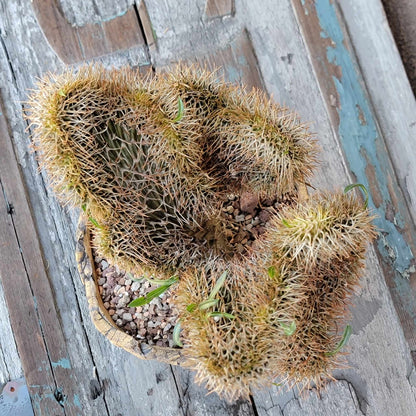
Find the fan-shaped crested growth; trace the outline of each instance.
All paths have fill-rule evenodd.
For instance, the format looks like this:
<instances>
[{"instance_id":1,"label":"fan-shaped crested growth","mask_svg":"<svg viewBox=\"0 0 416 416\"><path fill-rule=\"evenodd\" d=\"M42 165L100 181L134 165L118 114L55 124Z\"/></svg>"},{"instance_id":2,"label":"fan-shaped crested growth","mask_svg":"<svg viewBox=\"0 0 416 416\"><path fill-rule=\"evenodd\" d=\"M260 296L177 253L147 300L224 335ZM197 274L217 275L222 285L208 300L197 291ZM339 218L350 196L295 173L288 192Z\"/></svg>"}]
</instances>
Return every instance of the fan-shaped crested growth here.
<instances>
[{"instance_id":1,"label":"fan-shaped crested growth","mask_svg":"<svg viewBox=\"0 0 416 416\"><path fill-rule=\"evenodd\" d=\"M353 195L338 192L315 195L306 202L301 202L293 206L285 208L272 219L268 233L267 243L277 259L283 261L299 259L299 261L304 263L306 268L315 266L317 262L321 263L331 261L335 259L342 260L352 257L362 259L368 242L376 236L372 222L373 218L363 206Z\"/></svg>"},{"instance_id":2,"label":"fan-shaped crested growth","mask_svg":"<svg viewBox=\"0 0 416 416\"><path fill-rule=\"evenodd\" d=\"M267 332L271 324L266 322L271 313L273 297L265 285L260 291L253 284L254 275L240 265L220 262L216 258L203 268L190 268L182 275L178 289L176 302L180 312L185 355L188 359L187 365L196 370L196 382L205 383L208 389L231 401L243 397L247 398L251 389L269 384L276 376L276 368L273 367L275 346L268 343L269 339ZM227 278L216 296L211 297L211 293L217 281L224 272L228 273ZM209 299L216 300L216 303L206 308ZM273 333L277 335L279 328L274 328Z\"/></svg>"},{"instance_id":3,"label":"fan-shaped crested growth","mask_svg":"<svg viewBox=\"0 0 416 416\"><path fill-rule=\"evenodd\" d=\"M218 114L218 130L216 146L219 157L227 167L227 171L232 178L238 178L243 186L261 195L272 196L296 192L299 184L304 184L311 175L316 165L317 146L305 125L301 123L295 114L269 100L264 93L254 90L250 93L241 93L241 89L234 89L229 93L227 104Z\"/></svg>"},{"instance_id":4,"label":"fan-shaped crested growth","mask_svg":"<svg viewBox=\"0 0 416 416\"><path fill-rule=\"evenodd\" d=\"M239 166L247 172L258 172L262 167L257 164L265 156L251 145L247 147L245 142L263 141L261 132L256 136L242 135L238 144L234 118L228 115L240 112L250 118L257 117L261 106L265 112L268 104L260 95L249 95L241 88L231 87L216 80L213 74L193 68L178 67L174 72L150 79L141 77L129 69L107 71L100 67L83 67L77 74L70 70L58 76L50 75L41 80L30 101L30 119L34 127L35 147L39 152L41 162L48 172L54 189L64 201L84 208L95 225L95 244L102 255L131 271L165 269L169 272L192 262L202 263L205 255L211 255L217 245L198 240L195 236L205 225L214 231L214 240L225 240L219 235L221 228L216 211L221 204L222 195L231 191L241 192L241 179L250 187L247 175L226 175L237 165L228 158L235 151ZM295 190L297 181L303 181L303 177L285 173L282 177L290 186L280 186L276 177L270 182L268 166L280 165L285 153L285 163L304 146L303 154L310 153L310 158L303 158L306 165L313 159L313 145L306 138L307 134L292 116L287 116L293 125L293 149L286 155L285 135L276 136L268 148L275 148L263 165L264 173L257 178L266 188L272 186L275 191ZM271 115L280 110L275 107L264 120L265 124L278 122ZM224 132L217 134L228 126L230 137ZM255 192L261 188L252 182ZM303 172L310 171L310 166L304 166ZM240 184L235 188L237 177ZM283 128L289 129L287 122Z\"/></svg>"},{"instance_id":5,"label":"fan-shaped crested growth","mask_svg":"<svg viewBox=\"0 0 416 416\"><path fill-rule=\"evenodd\" d=\"M269 100L264 93L254 89L250 94L242 87L222 83L211 73L192 67L179 67L168 75L167 84L169 89L166 93L174 103L180 96L192 112L200 119L205 131L204 148L207 156L205 167L215 177L226 179L228 186L240 190L243 185L247 190L258 193L263 196L277 197L295 192L300 183L304 184L311 175L316 163L317 146L306 126L300 122L295 114Z\"/></svg>"},{"instance_id":6,"label":"fan-shaped crested growth","mask_svg":"<svg viewBox=\"0 0 416 416\"><path fill-rule=\"evenodd\" d=\"M340 365L339 357L335 353L340 338L337 331L345 326L348 302L360 279L366 247L369 241L375 238L375 230L371 223L372 217L357 199L350 195L337 193L316 195L308 201L286 208L273 219L267 235L261 244L259 252L268 253L264 257L265 264L275 269L278 276L291 276L286 285L288 291L296 290L295 296L300 302L285 302L281 305L287 314L287 319L297 321L297 330L293 338L282 338L279 344L282 354L278 366L282 374L290 384L302 383L308 385L313 383L319 387L332 370Z\"/></svg>"},{"instance_id":7,"label":"fan-shaped crested growth","mask_svg":"<svg viewBox=\"0 0 416 416\"><path fill-rule=\"evenodd\" d=\"M31 98L30 118L34 127L35 147L39 152L41 162L48 172L54 189L66 201L84 208L96 226L96 245L101 253L129 270L144 268L175 267L200 255L204 247L192 244L192 231L199 228L199 220L210 211L216 200L216 183L198 167L199 148L198 129L194 128L195 122L187 123L186 117L177 121L178 103L172 106L157 95L157 81L139 78L130 70L108 72L99 67L86 67L75 74L71 70L59 76L49 76L42 80Z\"/></svg>"}]
</instances>

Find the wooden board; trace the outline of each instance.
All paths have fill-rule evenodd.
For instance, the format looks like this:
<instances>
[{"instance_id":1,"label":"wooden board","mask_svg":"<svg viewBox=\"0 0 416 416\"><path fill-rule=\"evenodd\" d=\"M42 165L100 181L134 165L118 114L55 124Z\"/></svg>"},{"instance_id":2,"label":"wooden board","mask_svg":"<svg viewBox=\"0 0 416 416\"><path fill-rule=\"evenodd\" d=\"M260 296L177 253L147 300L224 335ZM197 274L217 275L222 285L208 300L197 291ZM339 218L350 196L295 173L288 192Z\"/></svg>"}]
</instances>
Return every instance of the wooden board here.
<instances>
[{"instance_id":1,"label":"wooden board","mask_svg":"<svg viewBox=\"0 0 416 416\"><path fill-rule=\"evenodd\" d=\"M24 238L18 231L19 225L26 227L34 226L30 223L31 217L25 199L25 193L21 183L18 179L20 175L15 160L4 116L0 116L0 145L2 149L0 156L1 199L0 210L0 274L9 311L11 324L14 332L34 406L37 412L47 415L64 415L63 410L54 396L57 386L47 348L39 319L38 307L43 308L44 296L38 300L39 292L32 289L28 269L35 258L31 257L31 253L26 253L22 247L25 243ZM32 234L32 240L35 246L38 238ZM55 317L51 315L47 322L51 324ZM41 283L45 283L45 279L37 280ZM49 303L54 301L49 295L49 302ZM42 261L42 256L38 257ZM49 341L53 340L52 336Z\"/></svg>"},{"instance_id":2,"label":"wooden board","mask_svg":"<svg viewBox=\"0 0 416 416\"><path fill-rule=\"evenodd\" d=\"M234 4L233 0L207 0L206 4L205 13L208 18L214 18L232 15L234 11Z\"/></svg>"},{"instance_id":3,"label":"wooden board","mask_svg":"<svg viewBox=\"0 0 416 416\"><path fill-rule=\"evenodd\" d=\"M340 408L345 415L414 415L416 411L416 377L408 346L384 280L384 272L374 250L370 249L363 286L355 296L351 319L354 330L348 346L350 368L336 373L339 383L332 383L320 399L313 391L306 397L274 389L253 392L252 400L229 405L214 395L206 397L204 387L196 386L189 371L153 362L144 362L114 347L92 327L90 320L83 287L77 275L75 259L75 230L78 213L62 209L47 188L47 179L38 173L35 159L28 149L29 141L21 112L27 89L32 87L36 76L63 68L61 60L40 27L30 0L0 1L2 16L0 23L0 81L5 110L17 161L21 169L32 213L21 218L33 218L40 243L44 255L43 272L40 259L33 263L29 277L39 269L38 290L46 296L45 310L37 315L41 321L49 319L47 311L59 317L55 326L60 343L58 352L71 363L71 370L63 369L82 406L82 415L200 415L296 415L335 414ZM296 110L304 120L311 120L311 129L316 132L322 147L322 165L313 184L320 187L344 186L351 182L351 162L344 148L338 122L339 90L326 91L334 82L331 72L318 72L312 47L323 39L312 40L301 17L307 7L312 17L323 7L330 13L333 3L317 0L313 3L284 0L278 4L273 0L259 2L236 0L234 14L210 19L206 13L208 3L204 0L180 3L172 0L157 1L138 2L137 8L147 45L116 51L99 59L107 66L129 64L134 66L164 68L180 60L204 62L210 66L222 66L222 73L230 80L264 88L278 101ZM397 60L397 53L387 40L389 32L374 33L380 9L379 0L371 0L367 7L366 25L359 27L363 35L349 37L341 14L330 15L331 29L339 31L347 39L345 57L353 63L353 88L358 84L369 103L378 87L365 87L372 75L356 66L355 50L362 66L370 67L359 52L363 37L374 39L379 56L387 55ZM382 106L377 104L366 109L366 120L375 119ZM384 91L384 101L388 101L395 88L404 88L401 81ZM390 151L382 125L383 152ZM115 16L118 12L111 13L111 0L102 0L109 14ZM23 226L20 231L22 241L29 241L27 230ZM389 125L393 132L401 118L392 118ZM51 336L49 331L43 342L45 351ZM350 2L341 1L345 16ZM33 256L33 246L25 249L25 255ZM32 320L34 331L40 327L38 320ZM386 169L398 162L393 156ZM408 108L415 104L405 95ZM57 36L66 37L62 26ZM71 0L71 5L77 10L77 0ZM343 74L335 72L342 85ZM27 366L26 358L21 354L23 367ZM10 222L2 224L10 232ZM404 194L397 184L399 198ZM48 407L47 398L40 405ZM77 53L66 59L75 59Z\"/></svg>"},{"instance_id":4,"label":"wooden board","mask_svg":"<svg viewBox=\"0 0 416 416\"><path fill-rule=\"evenodd\" d=\"M132 7L120 15L98 23L86 24L80 27L70 24L64 15L56 0L33 0L32 5L39 24L46 38L56 53L65 63L70 64L80 62L117 51L131 48L135 46L144 46L145 43L139 22L137 18L135 9Z\"/></svg>"},{"instance_id":5,"label":"wooden board","mask_svg":"<svg viewBox=\"0 0 416 416\"><path fill-rule=\"evenodd\" d=\"M388 148L379 127L361 75L357 70L357 65L349 37L342 29L337 8L327 0L317 1L294 1L296 12L312 57L312 63L317 74L328 113L339 140L354 182L364 183L371 195L370 206L378 216L375 222L380 231L378 250L387 281L408 342L412 350L416 350L416 273L415 264L416 242L416 229L393 165ZM407 157L403 156L400 161L406 162ZM410 142L405 147L411 147Z\"/></svg>"},{"instance_id":6,"label":"wooden board","mask_svg":"<svg viewBox=\"0 0 416 416\"><path fill-rule=\"evenodd\" d=\"M382 0L389 22L392 31L403 61L411 86L415 95L416 93L416 9L416 3L412 0L402 0L398 1L392 0Z\"/></svg>"},{"instance_id":7,"label":"wooden board","mask_svg":"<svg viewBox=\"0 0 416 416\"><path fill-rule=\"evenodd\" d=\"M8 309L4 297L4 295L1 276L0 277L0 314L1 318L0 323L0 386L4 385L7 381L21 378L23 375L21 364L11 326Z\"/></svg>"}]
</instances>

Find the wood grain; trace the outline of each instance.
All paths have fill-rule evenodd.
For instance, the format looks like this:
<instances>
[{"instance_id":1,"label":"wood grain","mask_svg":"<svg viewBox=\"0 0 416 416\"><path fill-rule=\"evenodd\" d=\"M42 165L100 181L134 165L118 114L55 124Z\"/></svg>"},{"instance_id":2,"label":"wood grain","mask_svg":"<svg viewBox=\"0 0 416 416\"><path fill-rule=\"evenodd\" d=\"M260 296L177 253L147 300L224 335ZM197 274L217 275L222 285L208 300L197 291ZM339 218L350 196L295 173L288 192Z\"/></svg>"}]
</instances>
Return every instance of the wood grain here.
<instances>
[{"instance_id":1,"label":"wood grain","mask_svg":"<svg viewBox=\"0 0 416 416\"><path fill-rule=\"evenodd\" d=\"M24 242L26 236L22 236L20 226L32 228L31 218L26 201L24 197L25 193L20 178L4 116L0 115L0 122L0 168L1 195L0 212L0 276L2 280L6 302L9 310L11 323L28 386L33 401L33 405L36 415L61 415L65 413L53 395L57 386L40 319L39 308L43 308L42 304L45 300L43 294L33 289L31 279L37 278L36 274L31 276L30 263L38 260L25 251L32 237L31 243L36 247L37 239L33 234ZM50 313L48 321L55 320L56 316ZM55 341L53 336L48 342ZM53 302L50 298L48 303Z\"/></svg>"},{"instance_id":2,"label":"wood grain","mask_svg":"<svg viewBox=\"0 0 416 416\"><path fill-rule=\"evenodd\" d=\"M2 318L0 321L0 385L4 384L8 381L17 379L23 377L23 372L14 337L10 321L9 314L4 296L4 291L2 285L2 280L0 275L0 315Z\"/></svg>"},{"instance_id":3,"label":"wood grain","mask_svg":"<svg viewBox=\"0 0 416 416\"><path fill-rule=\"evenodd\" d=\"M66 19L56 0L33 0L32 5L41 28L48 41L57 54L66 64L70 64L79 62L136 46L145 44L142 32L134 9L130 8L125 14L103 22L92 24L87 24L81 27L72 26Z\"/></svg>"},{"instance_id":4,"label":"wood grain","mask_svg":"<svg viewBox=\"0 0 416 416\"><path fill-rule=\"evenodd\" d=\"M205 13L208 18L213 18L227 16L232 15L234 11L234 0L207 0L205 9Z\"/></svg>"},{"instance_id":5,"label":"wood grain","mask_svg":"<svg viewBox=\"0 0 416 416\"><path fill-rule=\"evenodd\" d=\"M416 295L415 255L416 251L416 230L395 172L386 143L380 130L365 88L361 74L356 71L357 66L352 46L347 34L341 31L336 8L327 1L293 1L308 46L326 104L327 110L342 147L354 181L365 184L372 197L370 205L377 215L375 223L382 232L377 245L387 281L408 342L412 350L416 349L416 304L413 300Z\"/></svg>"}]
</instances>

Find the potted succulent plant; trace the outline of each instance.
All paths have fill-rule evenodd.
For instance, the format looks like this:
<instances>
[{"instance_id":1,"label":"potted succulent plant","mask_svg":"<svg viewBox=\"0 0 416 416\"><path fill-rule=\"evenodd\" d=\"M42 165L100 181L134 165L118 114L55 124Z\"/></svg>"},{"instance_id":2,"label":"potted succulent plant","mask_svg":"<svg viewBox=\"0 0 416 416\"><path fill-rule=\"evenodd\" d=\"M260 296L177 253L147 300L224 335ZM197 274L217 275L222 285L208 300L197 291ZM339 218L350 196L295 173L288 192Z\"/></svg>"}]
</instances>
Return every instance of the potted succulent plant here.
<instances>
[{"instance_id":1,"label":"potted succulent plant","mask_svg":"<svg viewBox=\"0 0 416 416\"><path fill-rule=\"evenodd\" d=\"M96 66L44 77L31 97L29 115L34 129L34 145L42 165L49 174L51 185L63 202L82 209L79 231L78 259L95 325L113 342L140 357L186 365L196 370L196 379L229 400L247 396L251 388L269 385L277 378L291 385L312 383L319 385L340 362L338 353L349 336L349 325L341 335L337 332L344 319L348 299L358 283L366 246L375 234L367 207L349 193L316 193L307 198L306 184L316 164L317 145L295 115L267 99L264 94L221 82L212 74L197 68L178 67L169 73L146 78L129 69L108 71ZM174 332L175 348L150 346L118 329L101 298L91 247L110 263L151 283L154 289L133 300L128 307L137 308L169 289L179 316Z\"/></svg>"}]
</instances>

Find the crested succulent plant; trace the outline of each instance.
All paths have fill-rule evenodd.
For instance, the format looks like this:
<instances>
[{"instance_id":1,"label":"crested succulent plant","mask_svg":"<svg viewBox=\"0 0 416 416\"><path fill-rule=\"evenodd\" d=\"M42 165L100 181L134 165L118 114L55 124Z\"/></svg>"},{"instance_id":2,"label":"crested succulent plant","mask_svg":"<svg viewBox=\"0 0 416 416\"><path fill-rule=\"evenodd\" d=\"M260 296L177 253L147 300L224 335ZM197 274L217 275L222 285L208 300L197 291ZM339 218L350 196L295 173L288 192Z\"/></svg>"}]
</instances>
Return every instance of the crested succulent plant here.
<instances>
[{"instance_id":1,"label":"crested succulent plant","mask_svg":"<svg viewBox=\"0 0 416 416\"><path fill-rule=\"evenodd\" d=\"M133 71L125 70L108 72L101 68L86 67L76 74L69 72L57 77L48 77L42 81L31 100L31 120L35 128L35 149L39 150L41 163L47 168L54 189L65 201L84 208L95 224L95 243L102 254L130 271L171 269L202 256L205 246L193 243L193 231L199 228L199 221L214 208L218 192L216 183L199 168L199 134L194 121L184 114L175 122L179 107L158 96L158 81L138 78Z\"/></svg>"},{"instance_id":2,"label":"crested succulent plant","mask_svg":"<svg viewBox=\"0 0 416 416\"><path fill-rule=\"evenodd\" d=\"M196 371L196 382L206 383L207 388L230 401L243 397L248 398L251 387L262 387L276 377L276 369L269 365L273 360L269 353L274 350L274 346L267 343L264 331L264 321L273 300L269 288L264 284L260 291L255 283L255 275L241 263L222 262L215 258L208 261L204 268L191 267L182 275L176 294L176 303L182 319L184 353L188 359L186 365ZM225 270L227 278L215 297L211 297L211 293L217 281ZM204 307L210 297L217 302L208 308Z\"/></svg>"},{"instance_id":3,"label":"crested succulent plant","mask_svg":"<svg viewBox=\"0 0 416 416\"><path fill-rule=\"evenodd\" d=\"M279 197L285 194L296 194L298 184L303 184L311 175L316 164L317 147L306 126L300 122L295 114L271 101L265 94L257 90L248 93L243 87L222 83L211 73L180 66L168 75L168 89L166 93L174 101L181 97L187 107L191 109L201 122L204 128L205 138L204 147L207 157L205 166L213 176L226 179L229 191L232 187L240 193L243 187L262 196Z\"/></svg>"},{"instance_id":4,"label":"crested succulent plant","mask_svg":"<svg viewBox=\"0 0 416 416\"><path fill-rule=\"evenodd\" d=\"M377 236L371 222L373 218L365 207L352 195L339 193L314 195L310 200L286 207L271 220L267 236L262 240L260 252L267 253L264 260L267 265L277 271L277 279L283 283L286 290L296 298L296 303L292 298L281 303L286 315L286 320L296 322L296 332L293 337L281 338L277 344L281 352L278 365L281 375L285 377L289 384L320 385L340 363L337 347L339 340L338 330L342 325L348 315L347 306L361 276L366 245Z\"/></svg>"},{"instance_id":5,"label":"crested succulent plant","mask_svg":"<svg viewBox=\"0 0 416 416\"><path fill-rule=\"evenodd\" d=\"M29 117L34 128L34 147L50 177L52 187L64 202L82 208L89 218L98 253L128 271L166 278L174 273L180 278L176 297L181 316L184 353L188 358L188 365L197 370L197 381L206 382L207 387L230 400L249 395L251 388L270 384L278 375L289 383L320 382L337 364L337 328L349 297L358 280L366 245L375 235L369 214L353 197L339 194L313 196L308 202L301 199L302 190L316 163L316 145L305 126L291 113L268 100L264 94L219 82L213 74L194 68L179 66L170 73L144 78L129 69L107 71L100 67L86 67L57 76L50 75L41 80L30 101ZM251 210L267 208L262 214L269 227L262 231L240 226L242 219L233 216L236 200L246 194L254 196Z\"/></svg>"},{"instance_id":6,"label":"crested succulent plant","mask_svg":"<svg viewBox=\"0 0 416 416\"><path fill-rule=\"evenodd\" d=\"M309 201L304 201L285 208L271 220L268 231L258 242L258 249L245 263L221 262L212 259L204 268L190 268L182 276L177 292L177 304L182 316L183 340L189 366L197 371L196 380L205 383L209 389L232 401L238 397L248 397L250 389L272 384L278 376L280 383L303 388L313 385L321 387L334 369L343 365L342 356L338 355L340 338L337 330L345 324L348 303L361 275L366 244L375 237L370 215L357 199L348 195L337 193L318 195ZM204 309L188 305L199 305L207 298L223 270L228 270L228 278L218 294L218 302L213 307L220 312L230 314L234 319L212 316Z\"/></svg>"}]
</instances>

